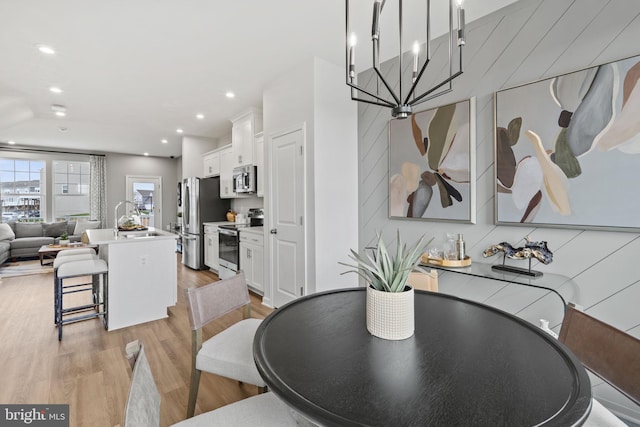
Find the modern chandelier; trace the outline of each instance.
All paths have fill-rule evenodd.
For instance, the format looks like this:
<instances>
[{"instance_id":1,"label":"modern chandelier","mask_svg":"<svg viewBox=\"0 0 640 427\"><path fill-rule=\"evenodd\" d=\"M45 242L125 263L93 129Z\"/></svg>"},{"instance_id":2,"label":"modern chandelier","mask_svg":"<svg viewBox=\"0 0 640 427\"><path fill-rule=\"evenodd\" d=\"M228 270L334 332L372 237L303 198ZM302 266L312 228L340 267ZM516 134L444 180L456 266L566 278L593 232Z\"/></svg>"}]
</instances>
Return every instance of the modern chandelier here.
<instances>
[{"instance_id":1,"label":"modern chandelier","mask_svg":"<svg viewBox=\"0 0 640 427\"><path fill-rule=\"evenodd\" d=\"M345 37L346 53L346 84L351 87L351 100L392 108L392 116L401 119L406 118L413 113L414 106L449 92L453 90L452 81L463 73L462 68L462 48L465 44L464 29L465 25L464 10L461 0L440 0L449 2L449 41L448 45L449 69L448 77L441 81L437 82L419 95L414 94L419 82L431 60L430 44L431 40L431 17L430 0L426 0L426 57L420 66L420 43L416 40L413 45L413 64L411 78L412 83L408 92L404 95L402 78L403 68L403 0L398 0L398 34L399 38L398 49L399 71L397 93L383 75L380 69L380 20L386 0L374 0L371 35L373 63L372 67L376 74L376 90L369 90L358 86L355 60L356 34L351 32L349 18L350 0L346 0L346 33ZM455 49L458 50L459 58L458 69L454 72ZM454 8L457 13L457 30L453 27L454 15ZM372 98L361 98L360 94L365 94ZM382 85L385 90L381 93Z\"/></svg>"}]
</instances>

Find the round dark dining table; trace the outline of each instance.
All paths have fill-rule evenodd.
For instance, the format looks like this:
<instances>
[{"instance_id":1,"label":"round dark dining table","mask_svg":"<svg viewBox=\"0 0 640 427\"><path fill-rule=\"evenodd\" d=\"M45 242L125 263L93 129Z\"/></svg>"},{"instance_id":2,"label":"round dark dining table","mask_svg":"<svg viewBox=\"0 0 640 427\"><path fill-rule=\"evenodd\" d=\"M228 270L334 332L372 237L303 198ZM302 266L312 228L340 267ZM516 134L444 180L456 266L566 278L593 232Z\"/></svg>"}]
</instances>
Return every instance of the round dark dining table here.
<instances>
[{"instance_id":1,"label":"round dark dining table","mask_svg":"<svg viewBox=\"0 0 640 427\"><path fill-rule=\"evenodd\" d=\"M517 317L486 305L439 293L415 291L415 334L406 340L392 341L372 336L366 329L366 288L350 288L310 295L291 302L272 312L263 322L256 333L253 350L258 369L269 388L293 409L319 425L422 426L563 426L581 425L591 410L591 385L587 373L577 358L564 346L544 331Z\"/></svg>"}]
</instances>

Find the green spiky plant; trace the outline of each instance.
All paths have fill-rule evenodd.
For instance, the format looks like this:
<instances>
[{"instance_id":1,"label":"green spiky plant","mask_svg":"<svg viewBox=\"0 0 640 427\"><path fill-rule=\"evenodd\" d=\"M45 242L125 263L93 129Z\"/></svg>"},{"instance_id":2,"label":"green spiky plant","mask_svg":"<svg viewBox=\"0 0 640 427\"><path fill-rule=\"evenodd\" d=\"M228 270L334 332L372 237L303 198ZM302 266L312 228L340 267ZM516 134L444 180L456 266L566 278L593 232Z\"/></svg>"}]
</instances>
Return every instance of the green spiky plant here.
<instances>
[{"instance_id":1,"label":"green spiky plant","mask_svg":"<svg viewBox=\"0 0 640 427\"><path fill-rule=\"evenodd\" d=\"M352 249L349 257L358 264L354 265L343 263L339 264L354 268L341 274L344 274L352 272L356 273L375 289L384 292L401 292L405 290L407 279L412 270L416 269L421 270L416 267L422 256L431 240L425 244L423 235L413 246L409 248L402 241L399 230L397 232L397 244L395 257L391 256L384 242L380 233L376 232L378 239L377 246L373 255L369 254L363 256Z\"/></svg>"}]
</instances>

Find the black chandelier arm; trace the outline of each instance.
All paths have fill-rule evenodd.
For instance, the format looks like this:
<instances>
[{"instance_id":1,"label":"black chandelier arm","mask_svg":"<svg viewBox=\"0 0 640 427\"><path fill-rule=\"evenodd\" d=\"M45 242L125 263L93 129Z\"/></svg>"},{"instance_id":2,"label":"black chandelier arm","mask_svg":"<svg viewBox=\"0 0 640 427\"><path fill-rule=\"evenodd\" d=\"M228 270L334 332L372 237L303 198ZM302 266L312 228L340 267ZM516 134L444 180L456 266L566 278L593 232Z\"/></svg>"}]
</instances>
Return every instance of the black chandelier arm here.
<instances>
[{"instance_id":1,"label":"black chandelier arm","mask_svg":"<svg viewBox=\"0 0 640 427\"><path fill-rule=\"evenodd\" d=\"M457 72L441 82L410 102L407 104L411 106L418 104L421 100L440 88L446 84L449 83L463 73L461 70ZM432 98L427 98L426 100L430 99ZM442 92L445 93L447 92Z\"/></svg>"},{"instance_id":2,"label":"black chandelier arm","mask_svg":"<svg viewBox=\"0 0 640 427\"><path fill-rule=\"evenodd\" d=\"M365 99L359 98L352 95L350 100L352 100L369 104L390 108L394 108L396 107L392 104L385 102L384 104L376 101Z\"/></svg>"},{"instance_id":3,"label":"black chandelier arm","mask_svg":"<svg viewBox=\"0 0 640 427\"><path fill-rule=\"evenodd\" d=\"M412 85L410 90L405 99L404 104L408 103L410 98L413 94L416 88L418 83L420 80L430 61L430 60L431 59L427 58L424 63L420 70L420 71Z\"/></svg>"},{"instance_id":4,"label":"black chandelier arm","mask_svg":"<svg viewBox=\"0 0 640 427\"><path fill-rule=\"evenodd\" d=\"M396 103L396 104L400 104L400 100L396 94L394 92L386 80L382 75L381 71L378 67L374 66L374 69L379 78L387 89L392 97L393 97Z\"/></svg>"},{"instance_id":5,"label":"black chandelier arm","mask_svg":"<svg viewBox=\"0 0 640 427\"><path fill-rule=\"evenodd\" d=\"M345 83L352 88L357 90L378 100L380 102L375 102L363 99L352 97L351 96L352 100L367 102L377 105L381 105L380 103L385 104L383 105L392 108L396 106L389 101L374 94L366 90L359 87L355 84L351 83L348 81Z\"/></svg>"},{"instance_id":6,"label":"black chandelier arm","mask_svg":"<svg viewBox=\"0 0 640 427\"><path fill-rule=\"evenodd\" d=\"M453 90L452 86L448 88L441 91L426 97L417 102L412 102L409 106L414 107L428 101L453 91Z\"/></svg>"}]
</instances>

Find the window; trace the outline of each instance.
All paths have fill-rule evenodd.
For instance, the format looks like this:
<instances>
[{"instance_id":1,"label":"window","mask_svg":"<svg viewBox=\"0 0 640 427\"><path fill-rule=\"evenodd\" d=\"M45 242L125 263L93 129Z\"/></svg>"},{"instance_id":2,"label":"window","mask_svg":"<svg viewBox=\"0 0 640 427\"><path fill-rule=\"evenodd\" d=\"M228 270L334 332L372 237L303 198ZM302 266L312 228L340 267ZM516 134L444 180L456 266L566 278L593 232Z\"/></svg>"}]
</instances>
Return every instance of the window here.
<instances>
[{"instance_id":1,"label":"window","mask_svg":"<svg viewBox=\"0 0 640 427\"><path fill-rule=\"evenodd\" d=\"M53 161L54 215L55 220L66 220L82 217L88 218L90 209L89 186L90 170L90 166L88 162L69 161Z\"/></svg>"},{"instance_id":2,"label":"window","mask_svg":"<svg viewBox=\"0 0 640 427\"><path fill-rule=\"evenodd\" d=\"M42 189L45 181L45 160L31 160L0 158L0 188L1 194L0 199L2 206L2 221L16 220L31 221L41 221L43 216L41 210L43 193Z\"/></svg>"}]
</instances>

